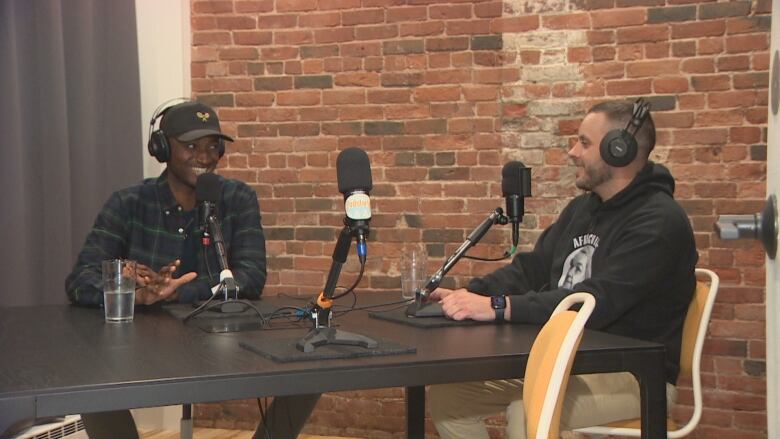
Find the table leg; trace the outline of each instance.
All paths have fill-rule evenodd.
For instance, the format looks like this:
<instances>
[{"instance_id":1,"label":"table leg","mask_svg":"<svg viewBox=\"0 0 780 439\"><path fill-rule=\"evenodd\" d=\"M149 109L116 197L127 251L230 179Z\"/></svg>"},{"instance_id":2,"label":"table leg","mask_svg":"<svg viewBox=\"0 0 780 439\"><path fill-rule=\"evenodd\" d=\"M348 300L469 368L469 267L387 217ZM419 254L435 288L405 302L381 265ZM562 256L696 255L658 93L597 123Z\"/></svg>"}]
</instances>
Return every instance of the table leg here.
<instances>
[{"instance_id":1,"label":"table leg","mask_svg":"<svg viewBox=\"0 0 780 439\"><path fill-rule=\"evenodd\" d=\"M664 350L640 355L632 355L630 372L635 376L640 386L641 409L641 437L645 439L667 439L667 433L666 425L667 415L665 365L665 355Z\"/></svg>"},{"instance_id":2,"label":"table leg","mask_svg":"<svg viewBox=\"0 0 780 439\"><path fill-rule=\"evenodd\" d=\"M407 439L424 439L425 429L425 386L406 387L407 422Z\"/></svg>"}]
</instances>

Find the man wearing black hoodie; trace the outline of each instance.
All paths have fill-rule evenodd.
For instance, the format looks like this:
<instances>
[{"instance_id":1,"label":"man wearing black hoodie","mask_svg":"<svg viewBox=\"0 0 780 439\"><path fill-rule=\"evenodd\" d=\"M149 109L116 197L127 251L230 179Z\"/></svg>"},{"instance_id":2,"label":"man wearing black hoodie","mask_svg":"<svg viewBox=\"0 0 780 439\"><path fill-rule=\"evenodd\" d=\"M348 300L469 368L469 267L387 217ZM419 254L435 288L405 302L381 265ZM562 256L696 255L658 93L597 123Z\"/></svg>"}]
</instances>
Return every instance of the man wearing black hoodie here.
<instances>
[{"instance_id":1,"label":"man wearing black hoodie","mask_svg":"<svg viewBox=\"0 0 780 439\"><path fill-rule=\"evenodd\" d=\"M585 191L566 206L555 223L543 232L532 251L518 254L511 263L482 278L473 279L465 289L451 290L439 288L430 297L440 301L446 314L453 319L494 320L541 324L547 321L558 303L573 291L585 291L595 295L596 305L587 327L610 333L663 343L666 347L667 398L670 407L675 400L683 321L695 287L695 267L698 257L690 223L684 211L673 197L674 179L666 168L647 159L655 143L655 126L644 103L610 101L592 106L580 124L577 141L567 153L577 167L576 186ZM431 386L429 395L431 415L442 438L489 438L483 419L507 410L507 438L526 438L522 399L522 379ZM630 373L626 373L575 375L569 381L561 418L561 431L640 417L639 385ZM636 145L610 141L616 134L631 135Z\"/></svg>"}]
</instances>

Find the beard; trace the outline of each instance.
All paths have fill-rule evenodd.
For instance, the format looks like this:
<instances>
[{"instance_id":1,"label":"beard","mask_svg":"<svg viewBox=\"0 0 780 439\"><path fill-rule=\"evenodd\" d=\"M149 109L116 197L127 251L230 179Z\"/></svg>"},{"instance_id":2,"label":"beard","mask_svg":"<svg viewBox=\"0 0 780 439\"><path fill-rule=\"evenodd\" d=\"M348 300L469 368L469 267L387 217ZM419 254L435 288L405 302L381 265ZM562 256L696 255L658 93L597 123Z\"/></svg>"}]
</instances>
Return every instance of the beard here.
<instances>
[{"instance_id":1,"label":"beard","mask_svg":"<svg viewBox=\"0 0 780 439\"><path fill-rule=\"evenodd\" d=\"M598 164L582 165L584 175L580 177L578 176L575 183L578 188L583 190L590 191L604 183L612 179L612 169L607 165L603 163L596 163Z\"/></svg>"}]
</instances>

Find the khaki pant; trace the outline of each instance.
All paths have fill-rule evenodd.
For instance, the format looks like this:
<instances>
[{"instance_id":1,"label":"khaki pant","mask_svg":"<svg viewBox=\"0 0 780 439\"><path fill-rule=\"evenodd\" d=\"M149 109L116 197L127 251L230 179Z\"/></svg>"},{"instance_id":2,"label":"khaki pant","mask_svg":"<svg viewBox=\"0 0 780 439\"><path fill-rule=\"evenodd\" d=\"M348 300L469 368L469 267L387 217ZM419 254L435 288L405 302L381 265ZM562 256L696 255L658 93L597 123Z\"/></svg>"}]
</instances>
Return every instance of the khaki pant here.
<instances>
[{"instance_id":1,"label":"khaki pant","mask_svg":"<svg viewBox=\"0 0 780 439\"><path fill-rule=\"evenodd\" d=\"M506 410L507 422L506 437L512 439L526 439L526 430L522 399L523 381L519 379L461 383L431 386L429 390L430 414L442 439L489 439L484 419ZM603 374L575 375L570 377L562 410L560 430L564 431L622 420L640 418L640 399L638 382L629 372ZM674 386L667 383L667 407L671 407L676 400L677 392Z\"/></svg>"}]
</instances>

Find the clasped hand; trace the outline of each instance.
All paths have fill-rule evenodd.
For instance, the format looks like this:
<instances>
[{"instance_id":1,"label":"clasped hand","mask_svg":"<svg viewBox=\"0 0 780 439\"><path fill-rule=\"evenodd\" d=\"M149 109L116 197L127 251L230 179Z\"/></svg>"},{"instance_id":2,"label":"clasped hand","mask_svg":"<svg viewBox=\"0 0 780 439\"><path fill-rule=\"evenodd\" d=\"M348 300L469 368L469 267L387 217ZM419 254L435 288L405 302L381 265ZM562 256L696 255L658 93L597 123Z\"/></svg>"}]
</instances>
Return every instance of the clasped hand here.
<instances>
[{"instance_id":1,"label":"clasped hand","mask_svg":"<svg viewBox=\"0 0 780 439\"><path fill-rule=\"evenodd\" d=\"M156 272L149 267L142 264L137 264L136 271L136 283L137 287L136 291L135 300L136 304L150 305L160 301L173 301L178 299L178 294L177 289L182 285L194 280L198 275L194 272L187 273L177 278L173 278L173 275L182 262L178 259L160 268L160 272Z\"/></svg>"},{"instance_id":2,"label":"clasped hand","mask_svg":"<svg viewBox=\"0 0 780 439\"><path fill-rule=\"evenodd\" d=\"M462 320L469 319L479 321L492 321L496 319L495 312L491 306L490 297L484 296L470 292L464 288L453 290L439 287L430 294L428 301L439 301L446 316L454 320Z\"/></svg>"}]
</instances>

